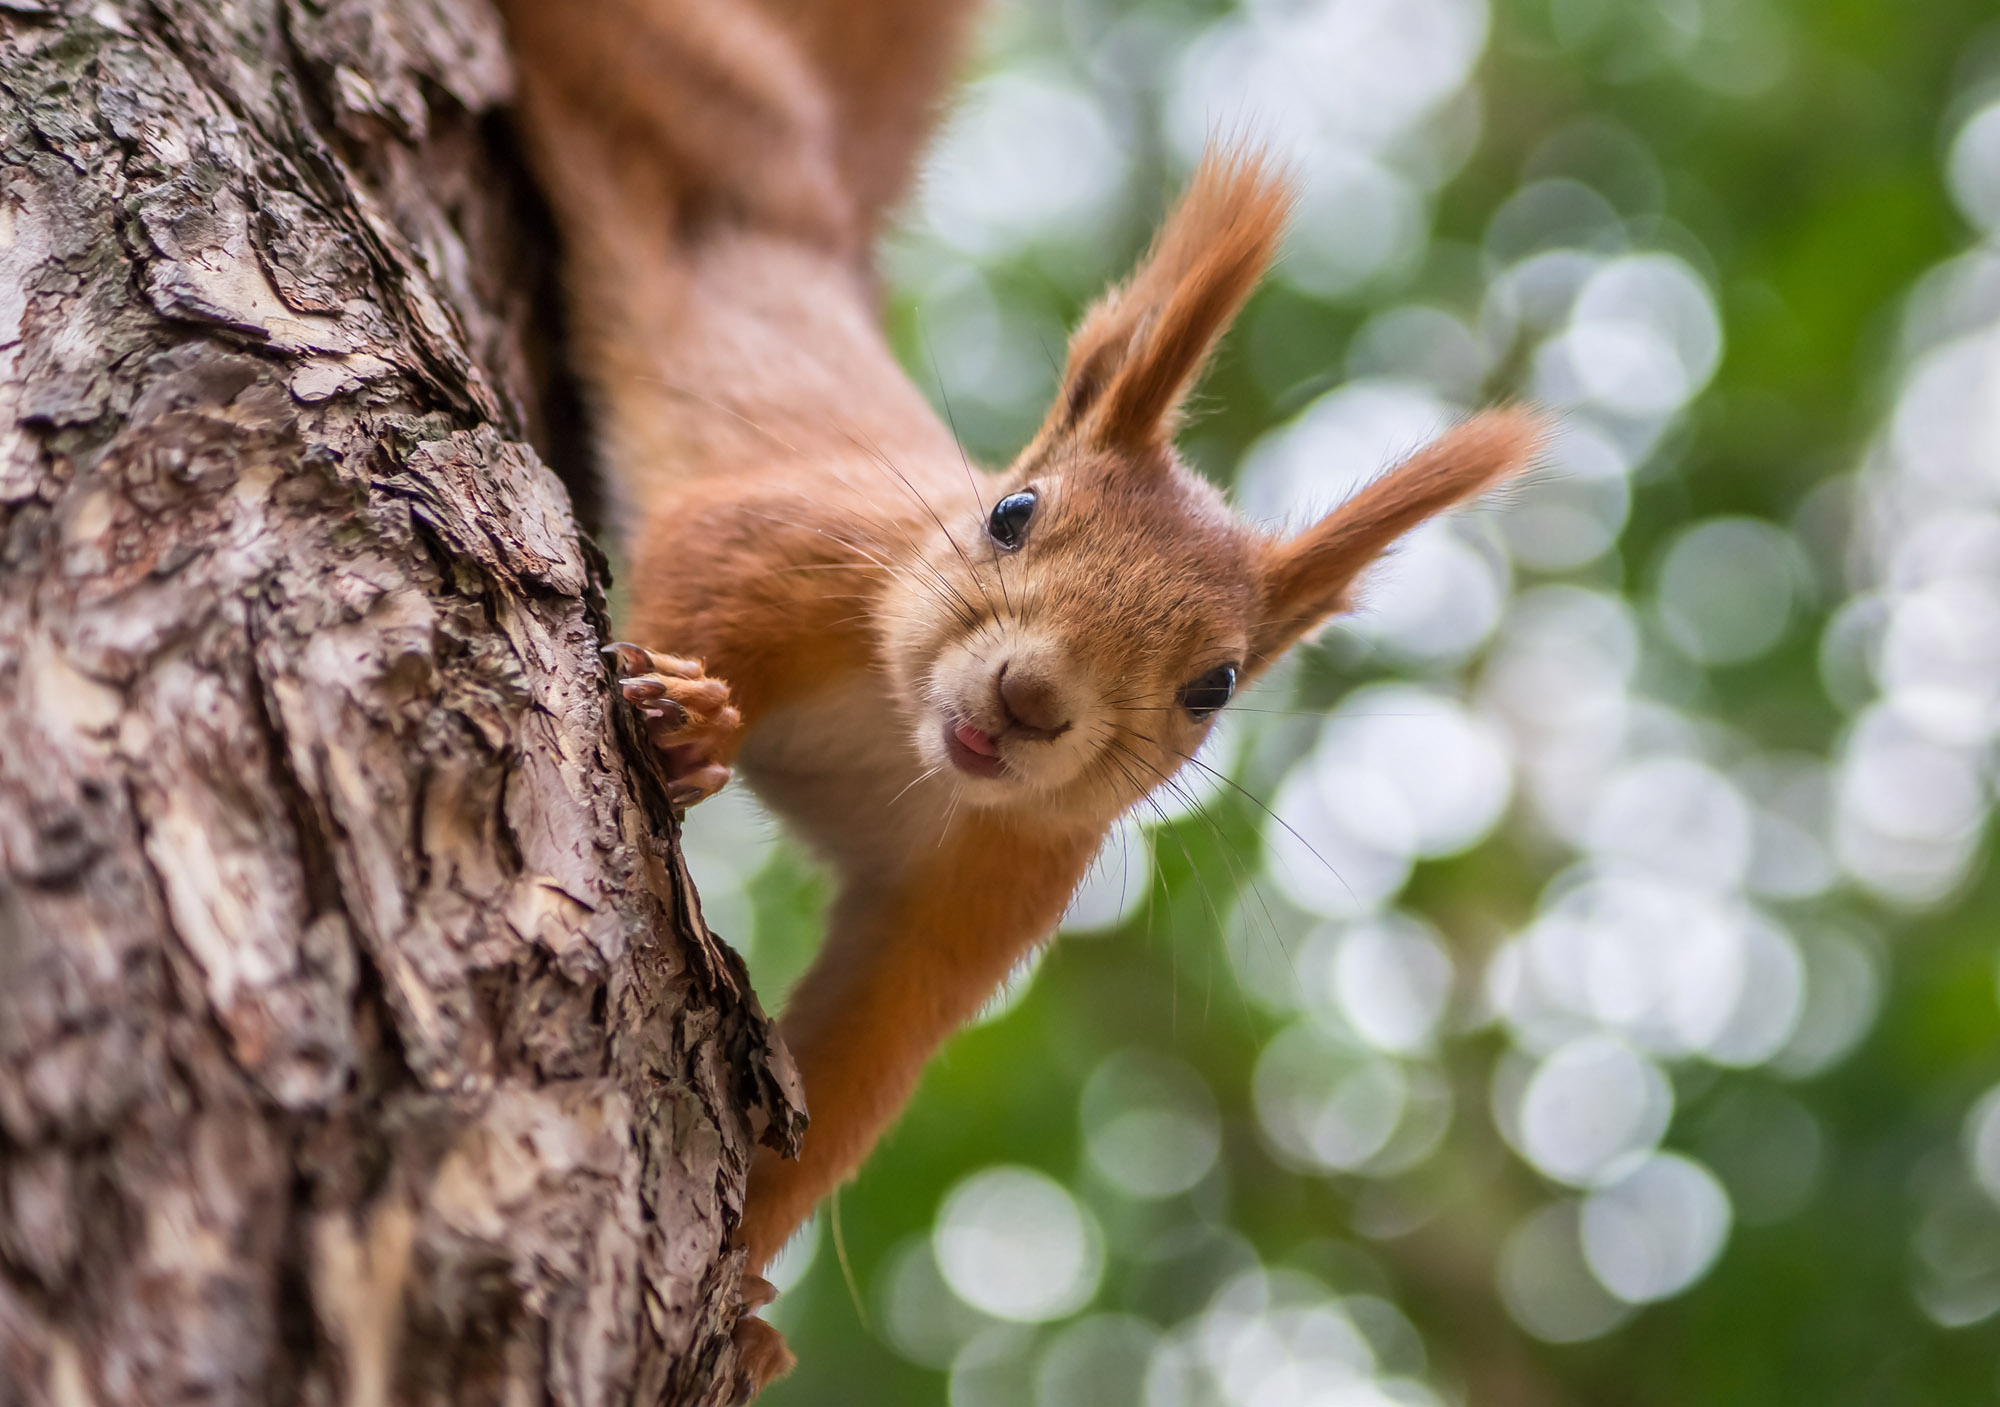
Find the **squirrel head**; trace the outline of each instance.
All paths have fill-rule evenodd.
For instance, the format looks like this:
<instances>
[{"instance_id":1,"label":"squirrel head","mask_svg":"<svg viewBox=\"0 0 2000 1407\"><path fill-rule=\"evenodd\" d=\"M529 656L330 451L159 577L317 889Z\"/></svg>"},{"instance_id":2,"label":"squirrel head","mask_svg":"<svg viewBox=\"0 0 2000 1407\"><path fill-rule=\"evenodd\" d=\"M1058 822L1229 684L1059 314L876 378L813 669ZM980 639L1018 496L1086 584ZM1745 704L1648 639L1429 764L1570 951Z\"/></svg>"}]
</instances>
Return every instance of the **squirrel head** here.
<instances>
[{"instance_id":1,"label":"squirrel head","mask_svg":"<svg viewBox=\"0 0 2000 1407\"><path fill-rule=\"evenodd\" d=\"M1522 409L1487 410L1451 430L1294 537L1277 537L1237 519L1216 489L1181 463L1172 441L1184 401L1214 346L1273 258L1293 196L1289 184L1260 153L1211 149L1137 272L1090 309L1072 339L1059 396L1033 441L1005 473L981 485L978 517L938 522L913 569L900 573L884 649L926 765L953 772L970 804L1020 807L1043 819L1102 825L1169 778L1192 756L1229 696L1325 619L1345 609L1356 578L1408 529L1526 467L1543 436L1539 419Z\"/></svg>"}]
</instances>

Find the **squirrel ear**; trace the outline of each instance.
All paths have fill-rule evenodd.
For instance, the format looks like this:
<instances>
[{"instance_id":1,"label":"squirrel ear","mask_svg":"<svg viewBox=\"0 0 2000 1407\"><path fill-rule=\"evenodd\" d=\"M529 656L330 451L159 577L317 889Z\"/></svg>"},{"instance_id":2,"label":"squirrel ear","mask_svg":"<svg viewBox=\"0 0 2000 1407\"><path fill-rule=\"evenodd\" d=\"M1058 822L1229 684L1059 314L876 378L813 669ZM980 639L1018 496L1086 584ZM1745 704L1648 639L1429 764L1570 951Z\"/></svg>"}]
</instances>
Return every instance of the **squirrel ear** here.
<instances>
[{"instance_id":1,"label":"squirrel ear","mask_svg":"<svg viewBox=\"0 0 2000 1407\"><path fill-rule=\"evenodd\" d=\"M1348 594L1358 576L1395 540L1430 517L1485 491L1529 466L1546 437L1547 425L1534 411L1508 406L1475 415L1385 473L1298 537L1269 546L1261 563L1260 611L1251 646L1252 659L1266 664L1326 618L1348 608Z\"/></svg>"},{"instance_id":2,"label":"squirrel ear","mask_svg":"<svg viewBox=\"0 0 2000 1407\"><path fill-rule=\"evenodd\" d=\"M1267 155L1254 149L1209 147L1184 196L1132 278L1105 294L1090 310L1072 339L1061 391L1039 437L1074 436L1112 448L1139 450L1166 440L1182 400L1215 343L1249 295L1272 258L1294 195Z\"/></svg>"}]
</instances>

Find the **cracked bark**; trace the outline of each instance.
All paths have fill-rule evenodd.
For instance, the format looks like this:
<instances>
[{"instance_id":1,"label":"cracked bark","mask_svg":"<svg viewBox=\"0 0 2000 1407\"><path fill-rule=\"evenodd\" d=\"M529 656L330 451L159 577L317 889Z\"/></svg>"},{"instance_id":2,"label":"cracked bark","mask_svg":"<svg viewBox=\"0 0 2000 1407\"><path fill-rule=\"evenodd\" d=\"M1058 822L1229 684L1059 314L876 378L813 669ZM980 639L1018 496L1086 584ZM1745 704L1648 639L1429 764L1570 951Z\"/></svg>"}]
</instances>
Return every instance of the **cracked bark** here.
<instances>
[{"instance_id":1,"label":"cracked bark","mask_svg":"<svg viewBox=\"0 0 2000 1407\"><path fill-rule=\"evenodd\" d=\"M659 780L603 669L605 571L543 457L566 423L549 363L548 254L503 131L510 73L496 18L476 0L0 0L0 1403L717 1402L730 1396L738 1260L727 1251L754 1141L794 1142L802 1123L795 1079L733 956L703 926Z\"/></svg>"}]
</instances>

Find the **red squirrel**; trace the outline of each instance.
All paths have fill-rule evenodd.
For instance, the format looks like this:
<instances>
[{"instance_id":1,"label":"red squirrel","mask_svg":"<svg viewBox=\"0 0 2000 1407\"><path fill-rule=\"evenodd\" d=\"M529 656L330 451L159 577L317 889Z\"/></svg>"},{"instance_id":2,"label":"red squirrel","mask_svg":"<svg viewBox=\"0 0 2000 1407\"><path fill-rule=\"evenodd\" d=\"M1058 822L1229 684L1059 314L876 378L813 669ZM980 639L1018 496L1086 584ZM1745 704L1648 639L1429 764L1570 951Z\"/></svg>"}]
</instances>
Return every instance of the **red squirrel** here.
<instances>
[{"instance_id":1,"label":"red squirrel","mask_svg":"<svg viewBox=\"0 0 2000 1407\"><path fill-rule=\"evenodd\" d=\"M630 562L623 691L646 715L683 802L705 798L735 770L831 866L839 883L822 952L785 1004L779 1027L802 1073L810 1121L797 1161L759 1151L739 1232L753 1304L769 1292L756 1278L824 1196L854 1173L912 1094L926 1061L1055 927L1116 818L1182 766L1233 693L1347 603L1355 578L1405 531L1524 468L1541 435L1532 413L1492 409L1457 426L1294 537L1246 525L1175 453L1174 429L1191 384L1274 255L1292 196L1281 170L1250 148L1211 149L1136 272L1096 301L1073 334L1056 400L1029 446L1002 472L976 470L896 363L880 323L872 241L906 182L969 18L961 0L504 0L519 70L521 130L562 232L575 357L626 523ZM792 1361L774 1329L746 1317L737 1336L752 1390Z\"/></svg>"}]
</instances>

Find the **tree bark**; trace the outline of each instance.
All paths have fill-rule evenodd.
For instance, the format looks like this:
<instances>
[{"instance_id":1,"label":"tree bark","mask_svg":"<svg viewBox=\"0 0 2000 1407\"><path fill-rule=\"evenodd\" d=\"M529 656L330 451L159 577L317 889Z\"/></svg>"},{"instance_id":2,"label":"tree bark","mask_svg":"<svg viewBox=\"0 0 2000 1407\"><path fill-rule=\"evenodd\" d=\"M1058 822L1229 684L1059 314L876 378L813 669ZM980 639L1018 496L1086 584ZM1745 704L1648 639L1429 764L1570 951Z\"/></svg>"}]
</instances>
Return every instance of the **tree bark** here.
<instances>
[{"instance_id":1,"label":"tree bark","mask_svg":"<svg viewBox=\"0 0 2000 1407\"><path fill-rule=\"evenodd\" d=\"M802 1122L797 1082L734 957L703 926L659 775L605 672L604 568L534 444L561 441L546 236L505 134L509 60L485 0L0 0L0 1403L720 1402L731 1396L739 1256L728 1251L754 1141L794 1145Z\"/></svg>"}]
</instances>

